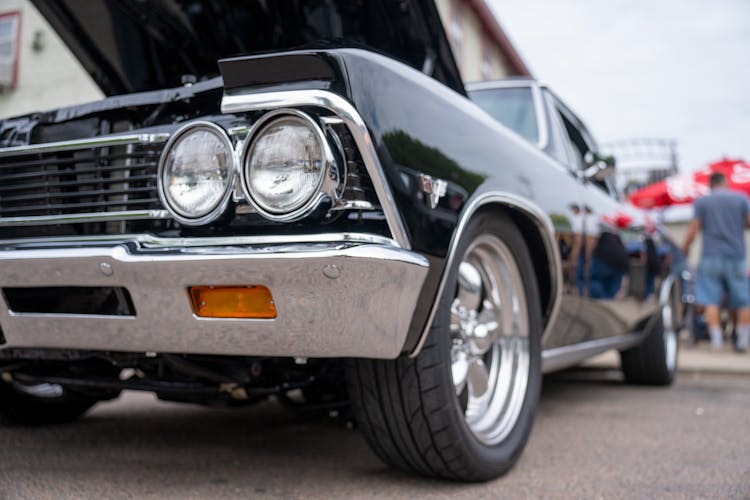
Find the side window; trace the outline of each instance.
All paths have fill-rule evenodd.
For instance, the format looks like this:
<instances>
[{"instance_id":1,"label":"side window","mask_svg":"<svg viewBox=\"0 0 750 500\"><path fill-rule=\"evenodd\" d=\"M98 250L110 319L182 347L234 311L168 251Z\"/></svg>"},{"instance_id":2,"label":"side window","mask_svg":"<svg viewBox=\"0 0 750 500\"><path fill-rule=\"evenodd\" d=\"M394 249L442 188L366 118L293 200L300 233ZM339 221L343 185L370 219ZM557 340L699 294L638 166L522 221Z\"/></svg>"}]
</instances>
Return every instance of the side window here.
<instances>
[{"instance_id":1,"label":"side window","mask_svg":"<svg viewBox=\"0 0 750 500\"><path fill-rule=\"evenodd\" d=\"M539 141L539 132L532 90L528 87L507 87L473 91L469 92L470 99L476 104L499 122L514 131L533 144L537 145Z\"/></svg>"}]
</instances>

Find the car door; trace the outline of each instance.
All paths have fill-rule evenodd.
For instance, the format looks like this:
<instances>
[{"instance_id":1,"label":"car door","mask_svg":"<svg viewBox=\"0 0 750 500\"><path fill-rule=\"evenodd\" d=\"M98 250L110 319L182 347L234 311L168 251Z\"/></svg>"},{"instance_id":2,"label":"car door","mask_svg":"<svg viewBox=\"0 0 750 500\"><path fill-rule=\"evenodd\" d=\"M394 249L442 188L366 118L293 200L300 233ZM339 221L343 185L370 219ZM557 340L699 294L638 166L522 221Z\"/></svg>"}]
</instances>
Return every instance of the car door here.
<instances>
[{"instance_id":1,"label":"car door","mask_svg":"<svg viewBox=\"0 0 750 500\"><path fill-rule=\"evenodd\" d=\"M546 190L546 195L537 197L553 223L563 266L564 283L562 297L555 324L547 332L543 340L543 349L568 344L569 332L578 313L580 295L577 283L577 258L581 244L583 217L582 187L578 178L578 172L570 168L571 162L567 144L568 138L562 133L560 120L555 116L556 112L545 100L541 86L531 80L507 80L468 85L467 89L471 99L495 119L532 144L543 150L559 169L564 170L568 175L562 178L551 176L550 179L556 179L553 185L548 179L541 179L536 182Z\"/></svg>"},{"instance_id":2,"label":"car door","mask_svg":"<svg viewBox=\"0 0 750 500\"><path fill-rule=\"evenodd\" d=\"M617 191L612 173L600 169L596 163L599 156L595 142L583 123L553 94L548 91L547 98L553 103L566 135L572 169L578 173L581 184L584 213L584 240L583 274L578 289L579 297L576 315L568 332L566 343L577 343L602 340L627 334L637 330L656 310L658 302L645 296L645 263L642 240L645 221L641 213L617 200Z\"/></svg>"}]
</instances>

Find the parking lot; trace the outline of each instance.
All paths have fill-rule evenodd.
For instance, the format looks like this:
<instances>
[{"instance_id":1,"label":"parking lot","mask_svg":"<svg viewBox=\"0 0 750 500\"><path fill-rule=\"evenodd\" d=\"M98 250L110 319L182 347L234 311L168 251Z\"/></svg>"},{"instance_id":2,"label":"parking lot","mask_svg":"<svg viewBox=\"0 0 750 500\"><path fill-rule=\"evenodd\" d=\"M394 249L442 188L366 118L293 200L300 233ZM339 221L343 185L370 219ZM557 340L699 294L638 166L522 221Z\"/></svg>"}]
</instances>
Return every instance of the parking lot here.
<instances>
[{"instance_id":1,"label":"parking lot","mask_svg":"<svg viewBox=\"0 0 750 500\"><path fill-rule=\"evenodd\" d=\"M530 442L517 466L504 478L485 484L460 484L424 479L392 471L377 460L358 433L347 429L346 423L323 417L306 418L290 414L274 403L238 410L215 409L157 402L148 394L128 393L116 401L102 404L78 423L42 429L0 428L0 498L161 498L254 497L311 498L380 497L405 498L424 495L439 498L745 498L750 494L750 435L747 416L750 405L750 381L746 375L682 374L672 389L623 386L618 371L590 367L547 377L536 423Z\"/></svg>"}]
</instances>

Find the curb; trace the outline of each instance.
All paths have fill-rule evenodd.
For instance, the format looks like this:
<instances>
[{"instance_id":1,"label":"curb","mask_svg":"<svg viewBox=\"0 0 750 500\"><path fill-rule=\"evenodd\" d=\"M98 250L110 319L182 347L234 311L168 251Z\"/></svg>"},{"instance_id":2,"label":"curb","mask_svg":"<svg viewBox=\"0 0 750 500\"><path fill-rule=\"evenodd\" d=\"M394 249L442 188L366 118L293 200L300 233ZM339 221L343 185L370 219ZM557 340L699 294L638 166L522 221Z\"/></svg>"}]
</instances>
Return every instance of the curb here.
<instances>
[{"instance_id":1,"label":"curb","mask_svg":"<svg viewBox=\"0 0 750 500\"><path fill-rule=\"evenodd\" d=\"M682 347L678 354L678 373L693 374L693 375L702 374L740 376L750 376L750 353L735 353L731 351L712 352L706 347L700 346ZM608 351L583 362L580 366L591 368L620 370L620 364L618 351Z\"/></svg>"}]
</instances>

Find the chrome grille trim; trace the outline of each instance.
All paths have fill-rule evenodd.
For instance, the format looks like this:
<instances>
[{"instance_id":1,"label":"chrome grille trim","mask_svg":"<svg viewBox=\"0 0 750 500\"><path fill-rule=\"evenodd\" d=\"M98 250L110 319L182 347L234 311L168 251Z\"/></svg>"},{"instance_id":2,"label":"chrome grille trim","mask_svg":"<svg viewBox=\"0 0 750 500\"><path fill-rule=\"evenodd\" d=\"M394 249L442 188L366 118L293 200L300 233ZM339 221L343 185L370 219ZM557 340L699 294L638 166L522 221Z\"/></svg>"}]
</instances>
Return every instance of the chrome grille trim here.
<instances>
[{"instance_id":1,"label":"chrome grille trim","mask_svg":"<svg viewBox=\"0 0 750 500\"><path fill-rule=\"evenodd\" d=\"M26 217L10 217L0 218L0 227L25 226L47 225L52 224L82 223L116 221L141 220L166 219L170 218L169 213L165 210L134 210L135 211L100 212Z\"/></svg>"},{"instance_id":2,"label":"chrome grille trim","mask_svg":"<svg viewBox=\"0 0 750 500\"><path fill-rule=\"evenodd\" d=\"M12 156L21 156L44 153L68 151L100 147L124 145L137 143L140 144L150 144L166 142L170 138L170 133L158 133L154 134L134 134L112 135L82 139L21 146L17 146L0 149L0 158Z\"/></svg>"},{"instance_id":3,"label":"chrome grille trim","mask_svg":"<svg viewBox=\"0 0 750 500\"><path fill-rule=\"evenodd\" d=\"M123 134L12 147L0 149L0 178L4 183L0 189L0 227L13 227L121 221L169 219L168 211L162 209L156 189L156 167L160 153L158 145L168 140L171 133L150 133L146 134Z\"/></svg>"}]
</instances>

